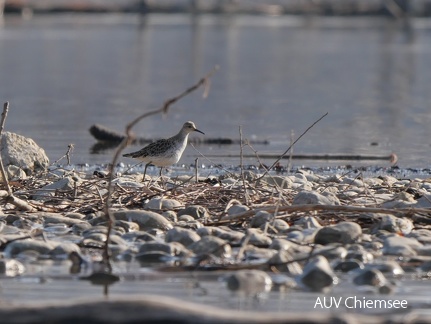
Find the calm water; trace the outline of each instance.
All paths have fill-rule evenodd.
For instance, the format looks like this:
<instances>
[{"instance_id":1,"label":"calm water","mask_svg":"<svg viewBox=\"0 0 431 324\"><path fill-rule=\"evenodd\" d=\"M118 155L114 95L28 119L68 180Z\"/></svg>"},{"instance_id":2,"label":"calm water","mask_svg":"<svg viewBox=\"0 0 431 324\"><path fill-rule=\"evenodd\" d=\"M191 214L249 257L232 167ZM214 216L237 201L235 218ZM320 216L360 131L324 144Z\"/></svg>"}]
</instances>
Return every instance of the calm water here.
<instances>
[{"instance_id":1,"label":"calm water","mask_svg":"<svg viewBox=\"0 0 431 324\"><path fill-rule=\"evenodd\" d=\"M254 147L260 152L281 153L288 147L292 130L297 136L322 115L329 111L328 116L312 129L295 147L295 153L313 153L398 154L401 167L429 167L431 163L431 90L431 20L412 20L412 30L407 32L397 23L379 18L326 18L223 16L152 15L143 20L133 15L59 15L55 16L38 16L25 20L18 17L5 17L0 33L0 99L12 102L5 129L31 137L46 150L52 162L62 156L71 142L75 144L73 163L103 163L111 160L112 149L93 155L91 147L96 143L87 130L95 122L122 132L126 123L147 110L159 107L164 100L181 92L195 82L215 65L222 67L212 80L210 96L203 100L201 90L175 105L166 117L157 116L144 120L134 130L139 135L155 138L175 134L185 120L192 120L210 137L239 138L239 124L245 138L270 140L270 145ZM239 154L238 146L197 146L205 154ZM192 148L188 148L182 162L191 163L197 154ZM238 159L212 157L215 163L238 163ZM313 165L325 162L296 162ZM255 163L255 158L245 162Z\"/></svg>"}]
</instances>

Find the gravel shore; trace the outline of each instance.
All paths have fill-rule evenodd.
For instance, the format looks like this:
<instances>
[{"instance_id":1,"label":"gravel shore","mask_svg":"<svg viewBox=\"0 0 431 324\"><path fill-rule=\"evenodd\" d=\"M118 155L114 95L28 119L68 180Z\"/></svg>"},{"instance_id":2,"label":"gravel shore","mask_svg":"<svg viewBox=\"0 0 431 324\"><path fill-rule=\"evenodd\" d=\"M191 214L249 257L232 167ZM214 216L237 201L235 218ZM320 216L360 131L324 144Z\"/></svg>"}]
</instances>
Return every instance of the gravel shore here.
<instances>
[{"instance_id":1,"label":"gravel shore","mask_svg":"<svg viewBox=\"0 0 431 324\"><path fill-rule=\"evenodd\" d=\"M126 283L179 279L189 276L205 296L202 300L222 294L265 302L265 296L270 295L270 303L278 293L278 303L282 303L282 296L310 296L310 300L301 307L298 313L314 313L308 318L312 322L326 321L330 317L320 318L314 316L332 307L333 314L347 312L368 315L380 320L389 316L388 309L404 316L429 309L430 299L409 290L408 281L427 286L431 267L431 178L397 178L388 174L366 176L358 170L327 174L299 169L292 173L266 174L258 170L245 170L221 172L215 176L198 177L186 175L159 178L148 176L144 183L141 174L118 173L113 181L112 214L115 218L111 232L109 248L112 271L102 262L108 222L103 210L107 191L107 174L102 168L91 173L52 167L50 172L10 182L14 187L14 194L31 206L33 211L19 211L16 205L3 201L0 228L1 249L0 272L5 296L11 296L7 303L0 303L0 313L12 319L34 311L32 297L20 304L30 308L21 313L12 290L26 280L37 280L39 287L48 280L68 280L69 284L77 280L105 287L105 294ZM53 311L50 291L45 285L42 289L47 301L38 305L38 313L51 312L54 322L59 319L57 310ZM67 319L76 307L110 308L109 302L89 303L61 306L61 312ZM151 304L144 294L135 291L132 296L139 298L140 302L122 303L117 312L129 313L129 309ZM231 309L229 322L266 322L259 318L242 318ZM161 312L169 318L178 313L178 307L187 313L178 300L169 311ZM202 322L190 313L179 322ZM195 311L205 317L206 312L197 302ZM346 322L363 322L359 317L345 317ZM212 310L207 312L209 324L215 318ZM299 318L292 314L286 321L294 322ZM273 314L270 320L275 323L282 320ZM204 287L217 284L217 292ZM160 289L158 295L172 295ZM75 293L73 300L86 296ZM103 300L102 292L96 289L96 293ZM110 322L122 322L112 317ZM180 292L171 297L181 298Z\"/></svg>"}]
</instances>

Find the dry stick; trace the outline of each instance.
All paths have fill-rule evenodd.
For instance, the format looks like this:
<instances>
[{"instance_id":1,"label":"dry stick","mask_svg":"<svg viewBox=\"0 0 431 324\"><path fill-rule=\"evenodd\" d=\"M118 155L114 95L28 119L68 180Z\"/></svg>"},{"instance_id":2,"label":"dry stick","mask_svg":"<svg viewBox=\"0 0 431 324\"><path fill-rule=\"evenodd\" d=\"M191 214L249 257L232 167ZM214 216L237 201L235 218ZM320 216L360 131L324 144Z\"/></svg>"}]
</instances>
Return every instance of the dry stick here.
<instances>
[{"instance_id":1,"label":"dry stick","mask_svg":"<svg viewBox=\"0 0 431 324\"><path fill-rule=\"evenodd\" d=\"M328 112L327 112L317 120L302 133L288 148L267 170L256 180L258 180L262 178L283 158L298 141L313 127L321 120L328 115Z\"/></svg>"},{"instance_id":2,"label":"dry stick","mask_svg":"<svg viewBox=\"0 0 431 324\"><path fill-rule=\"evenodd\" d=\"M292 148L290 151L290 153L287 167L287 171L290 172L292 166L293 152L294 133L293 129L292 131L291 129L291 135L290 139Z\"/></svg>"},{"instance_id":3,"label":"dry stick","mask_svg":"<svg viewBox=\"0 0 431 324\"><path fill-rule=\"evenodd\" d=\"M196 90L203 85L205 86L204 99L208 94L208 85L209 87L208 79L218 70L218 66L215 66L208 74L202 78L194 85L190 87L180 94L166 101L165 102L162 107L145 113L139 116L130 123L126 125L126 136L120 143L115 153L112 161L109 167L109 174L107 188L107 195L104 207L108 222L107 235L104 247L103 260L107 268L108 272L112 272L112 268L110 262L109 248L110 234L113 225L116 220L111 212L111 200L113 189L112 182L114 178L114 169L122 151L128 145L132 138L132 134L131 131L134 126L143 119L152 115L158 114L160 113L165 114L169 111L170 106L189 94Z\"/></svg>"},{"instance_id":4,"label":"dry stick","mask_svg":"<svg viewBox=\"0 0 431 324\"><path fill-rule=\"evenodd\" d=\"M4 167L2 159L0 154L0 167L3 178L3 181L8 193L8 196L12 196L12 190L9 184L7 174ZM3 111L1 116L0 131L0 143L1 143L4 127L5 122L7 115L9 107L9 102L5 102L4 105Z\"/></svg>"},{"instance_id":5,"label":"dry stick","mask_svg":"<svg viewBox=\"0 0 431 324\"><path fill-rule=\"evenodd\" d=\"M240 144L240 172L242 183L244 193L244 197L246 205L248 206L249 205L249 201L246 187L245 180L243 165L243 144L242 127L240 126L239 125Z\"/></svg>"},{"instance_id":6,"label":"dry stick","mask_svg":"<svg viewBox=\"0 0 431 324\"><path fill-rule=\"evenodd\" d=\"M406 208L390 209L386 208L364 207L350 206L328 205L294 205L290 206L282 206L278 208L275 206L259 209L270 213L279 212L307 212L320 210L321 211L339 212L372 213L381 213L397 215L402 214L423 213L427 214L431 214L431 208ZM245 219L255 214L255 210L250 210L240 214L227 216L222 220L216 223L222 223L226 222L237 221Z\"/></svg>"},{"instance_id":7,"label":"dry stick","mask_svg":"<svg viewBox=\"0 0 431 324\"><path fill-rule=\"evenodd\" d=\"M232 176L236 175L235 174L231 172L227 169L219 165L218 165L207 157L197 149L196 148L192 143L189 143L190 146L202 157L207 161L213 165L217 168L226 172L228 175Z\"/></svg>"},{"instance_id":8,"label":"dry stick","mask_svg":"<svg viewBox=\"0 0 431 324\"><path fill-rule=\"evenodd\" d=\"M4 167L2 159L0 153L0 171L2 175L4 184L8 193L6 200L7 202L12 204L21 210L32 212L37 210L31 206L26 202L14 196L11 188L8 181L8 177ZM0 146L1 143L4 127L5 122L7 115L9 107L9 102L5 102L3 110L1 117L0 128Z\"/></svg>"},{"instance_id":9,"label":"dry stick","mask_svg":"<svg viewBox=\"0 0 431 324\"><path fill-rule=\"evenodd\" d=\"M67 161L67 165L70 165L71 160L70 159L71 152L72 152L74 148L74 144L70 143L68 146L67 152L61 157L52 163L51 165L55 165L56 164L64 158L66 157L68 162Z\"/></svg>"},{"instance_id":10,"label":"dry stick","mask_svg":"<svg viewBox=\"0 0 431 324\"><path fill-rule=\"evenodd\" d=\"M195 181L196 183L200 182L198 180L198 162L199 158L196 158L195 161Z\"/></svg>"}]
</instances>

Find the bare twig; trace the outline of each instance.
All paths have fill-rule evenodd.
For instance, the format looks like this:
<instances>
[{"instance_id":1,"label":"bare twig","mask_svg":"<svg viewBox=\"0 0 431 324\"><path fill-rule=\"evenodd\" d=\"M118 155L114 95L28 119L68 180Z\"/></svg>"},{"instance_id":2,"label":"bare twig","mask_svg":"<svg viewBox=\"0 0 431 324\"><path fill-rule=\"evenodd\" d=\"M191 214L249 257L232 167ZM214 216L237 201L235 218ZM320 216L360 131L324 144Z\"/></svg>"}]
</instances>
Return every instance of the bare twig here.
<instances>
[{"instance_id":1,"label":"bare twig","mask_svg":"<svg viewBox=\"0 0 431 324\"><path fill-rule=\"evenodd\" d=\"M325 117L328 115L328 112L327 112L317 120L302 133L287 149L284 153L282 153L280 157L268 168L268 170L263 173L257 180L261 179L262 178L282 159L290 150L307 132Z\"/></svg>"},{"instance_id":2,"label":"bare twig","mask_svg":"<svg viewBox=\"0 0 431 324\"><path fill-rule=\"evenodd\" d=\"M244 195L245 202L248 207L249 203L249 202L245 180L243 165L243 149L244 143L243 145L242 127L240 126L239 125L240 144L240 173Z\"/></svg>"},{"instance_id":3,"label":"bare twig","mask_svg":"<svg viewBox=\"0 0 431 324\"><path fill-rule=\"evenodd\" d=\"M431 208L404 208L390 209L386 208L366 207L351 206L329 205L313 205L302 205L282 206L278 207L276 206L272 206L265 208L259 209L266 211L270 213L279 212L296 212L325 211L337 212L356 213L378 213L391 214L397 216L409 214L407 215L418 213L431 214ZM244 212L240 214L225 216L219 223L243 220L248 218L253 215L257 211L253 210L249 210Z\"/></svg>"},{"instance_id":4,"label":"bare twig","mask_svg":"<svg viewBox=\"0 0 431 324\"><path fill-rule=\"evenodd\" d=\"M112 268L110 264L109 244L110 238L110 233L115 220L114 216L111 212L111 200L113 189L112 182L114 178L115 165L116 165L122 151L130 142L133 136L131 131L134 126L143 119L156 114L166 114L169 110L170 106L202 86L208 85L208 80L218 69L217 65L207 75L202 78L195 84L176 96L166 101L163 106L157 109L149 111L139 116L130 123L126 125L126 137L121 142L114 154L112 161L109 167L109 173L107 189L107 196L105 201L104 210L107 220L108 225L106 241L104 247L103 260L109 273L112 272Z\"/></svg>"},{"instance_id":5,"label":"bare twig","mask_svg":"<svg viewBox=\"0 0 431 324\"><path fill-rule=\"evenodd\" d=\"M198 162L199 158L196 158L195 161L195 182L198 183Z\"/></svg>"},{"instance_id":6,"label":"bare twig","mask_svg":"<svg viewBox=\"0 0 431 324\"><path fill-rule=\"evenodd\" d=\"M67 159L67 165L69 165L71 164L71 160L70 157L72 152L74 148L74 143L73 145L72 143L68 145L68 148L65 154L61 157L52 163L51 165L55 165L56 164L60 161L65 158Z\"/></svg>"},{"instance_id":7,"label":"bare twig","mask_svg":"<svg viewBox=\"0 0 431 324\"><path fill-rule=\"evenodd\" d=\"M293 151L294 136L294 132L292 129L290 138L291 144L292 149L290 151L288 163L287 168L287 170L289 173L292 167Z\"/></svg>"},{"instance_id":8,"label":"bare twig","mask_svg":"<svg viewBox=\"0 0 431 324\"><path fill-rule=\"evenodd\" d=\"M3 182L5 186L9 196L12 196L13 193L8 181L8 177L4 167L2 159L0 153L0 168L3 179ZM4 104L3 111L1 116L0 129L0 146L1 144L2 136L3 134L4 126L8 111L9 107L9 102L5 102Z\"/></svg>"}]
</instances>

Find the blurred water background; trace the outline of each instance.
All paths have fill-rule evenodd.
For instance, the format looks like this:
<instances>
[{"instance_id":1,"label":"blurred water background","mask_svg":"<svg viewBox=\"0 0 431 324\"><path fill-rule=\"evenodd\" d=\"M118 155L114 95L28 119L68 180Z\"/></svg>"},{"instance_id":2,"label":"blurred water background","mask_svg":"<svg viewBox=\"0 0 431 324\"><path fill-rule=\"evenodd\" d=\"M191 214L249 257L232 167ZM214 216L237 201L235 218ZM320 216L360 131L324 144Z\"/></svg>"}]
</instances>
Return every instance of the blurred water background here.
<instances>
[{"instance_id":1,"label":"blurred water background","mask_svg":"<svg viewBox=\"0 0 431 324\"><path fill-rule=\"evenodd\" d=\"M126 124L145 111L160 107L163 102L192 85L216 65L221 67L211 80L211 89L208 99L202 99L202 91L198 91L173 106L167 116L154 116L144 120L134 129L137 135L150 138L159 138L175 134L186 120L193 120L207 137L239 139L239 125L245 138L270 141L268 145L255 145L259 153L280 154L290 145L292 131L296 137L325 113L330 113L298 142L294 149L295 153L322 154L361 154L384 155L397 153L400 167L429 167L431 159L431 19L423 17L413 17L408 21L382 16L344 16L227 14L151 13L144 15L133 13L86 14L82 13L34 14L24 12L18 15L5 15L0 30L0 98L11 103L6 129L32 138L44 148L52 162L64 155L70 142L75 144L72 163L105 163L111 161L113 149L94 152L95 140L88 131L90 126L97 123L122 133ZM238 165L239 146L235 145L196 145L197 149L217 163ZM189 146L182 160L183 164L192 163L198 154ZM308 166L325 165L328 161L293 161ZM389 166L388 161L374 161L369 163ZM257 164L255 157L244 162Z\"/></svg>"}]
</instances>

